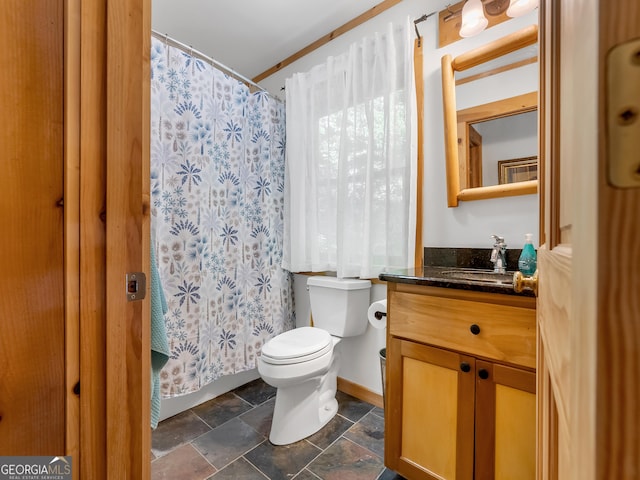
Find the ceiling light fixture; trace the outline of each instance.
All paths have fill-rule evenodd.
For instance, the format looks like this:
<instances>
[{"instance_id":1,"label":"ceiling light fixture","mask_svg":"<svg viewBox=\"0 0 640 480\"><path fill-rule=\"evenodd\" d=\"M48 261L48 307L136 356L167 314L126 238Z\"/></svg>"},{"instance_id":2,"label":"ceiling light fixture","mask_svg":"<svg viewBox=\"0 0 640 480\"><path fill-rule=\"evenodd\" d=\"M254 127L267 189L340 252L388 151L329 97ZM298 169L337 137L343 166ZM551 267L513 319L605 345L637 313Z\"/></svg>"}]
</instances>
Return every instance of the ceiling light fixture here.
<instances>
[{"instance_id":1,"label":"ceiling light fixture","mask_svg":"<svg viewBox=\"0 0 640 480\"><path fill-rule=\"evenodd\" d=\"M510 17L517 17L523 15L532 11L539 6L539 0L511 0L510 5L506 13Z\"/></svg>"},{"instance_id":2,"label":"ceiling light fixture","mask_svg":"<svg viewBox=\"0 0 640 480\"><path fill-rule=\"evenodd\" d=\"M481 0L467 0L462 10L462 22L459 35L464 38L476 35L485 29L488 25L488 21L484 13L482 2ZM512 3L517 2L517 0L512 0Z\"/></svg>"},{"instance_id":3,"label":"ceiling light fixture","mask_svg":"<svg viewBox=\"0 0 640 480\"><path fill-rule=\"evenodd\" d=\"M488 27L489 23L485 13L494 17L502 14L506 11L506 15L510 17L516 17L524 15L534 10L539 4L539 0L466 0L466 1L461 11L462 19L459 35L464 38L476 35ZM451 12L449 16L445 17L445 21L449 20L452 16L460 15L460 10L457 12Z\"/></svg>"},{"instance_id":4,"label":"ceiling light fixture","mask_svg":"<svg viewBox=\"0 0 640 480\"><path fill-rule=\"evenodd\" d=\"M483 0L483 4L486 15L491 16L498 16L505 12L509 6L511 0Z\"/></svg>"}]
</instances>

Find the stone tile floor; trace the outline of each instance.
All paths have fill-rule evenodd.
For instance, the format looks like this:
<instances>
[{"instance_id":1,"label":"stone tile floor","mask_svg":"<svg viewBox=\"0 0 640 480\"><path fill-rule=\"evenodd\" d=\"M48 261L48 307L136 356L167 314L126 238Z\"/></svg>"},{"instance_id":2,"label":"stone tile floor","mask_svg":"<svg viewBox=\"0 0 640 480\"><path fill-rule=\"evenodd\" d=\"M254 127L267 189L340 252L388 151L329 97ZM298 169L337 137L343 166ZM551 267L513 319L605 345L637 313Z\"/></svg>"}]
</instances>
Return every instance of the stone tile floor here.
<instances>
[{"instance_id":1,"label":"stone tile floor","mask_svg":"<svg viewBox=\"0 0 640 480\"><path fill-rule=\"evenodd\" d=\"M273 446L268 439L275 398L275 389L258 379L233 391L163 421L152 434L152 480L218 480L229 479L262 480L266 479L327 480L399 480L403 478L383 465L384 427L383 410L338 391L339 410L337 415L319 432L303 440L287 446Z\"/></svg>"}]
</instances>

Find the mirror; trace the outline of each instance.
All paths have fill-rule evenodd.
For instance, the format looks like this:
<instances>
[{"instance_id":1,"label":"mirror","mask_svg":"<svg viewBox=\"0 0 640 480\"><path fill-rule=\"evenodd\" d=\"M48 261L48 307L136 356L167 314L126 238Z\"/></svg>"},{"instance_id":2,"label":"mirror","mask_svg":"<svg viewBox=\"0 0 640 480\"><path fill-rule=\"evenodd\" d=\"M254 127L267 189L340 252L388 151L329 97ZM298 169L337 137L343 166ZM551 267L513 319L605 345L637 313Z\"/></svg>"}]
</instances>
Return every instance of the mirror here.
<instances>
[{"instance_id":1,"label":"mirror","mask_svg":"<svg viewBox=\"0 0 640 480\"><path fill-rule=\"evenodd\" d=\"M537 43L538 25L533 25L453 58L449 55L442 56L442 78L448 207L456 207L461 200L474 200L537 193L537 155L530 154L537 151L537 91L530 92L479 105L475 105L458 111L456 105L456 73L469 70ZM491 68L493 74L527 63L521 60L506 67ZM474 77L489 76L486 72ZM495 136L496 132L500 132L502 136Z\"/></svg>"}]
</instances>

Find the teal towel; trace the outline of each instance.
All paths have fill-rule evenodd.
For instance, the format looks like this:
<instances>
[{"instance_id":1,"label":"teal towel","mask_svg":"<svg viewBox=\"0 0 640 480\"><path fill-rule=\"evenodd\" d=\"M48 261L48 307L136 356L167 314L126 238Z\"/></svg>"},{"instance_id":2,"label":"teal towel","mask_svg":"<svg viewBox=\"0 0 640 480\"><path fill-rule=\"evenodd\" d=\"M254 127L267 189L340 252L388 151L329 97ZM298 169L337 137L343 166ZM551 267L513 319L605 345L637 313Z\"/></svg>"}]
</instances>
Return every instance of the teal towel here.
<instances>
[{"instance_id":1,"label":"teal towel","mask_svg":"<svg viewBox=\"0 0 640 480\"><path fill-rule=\"evenodd\" d=\"M164 316L168 309L160 280L154 247L152 241L150 266L151 272L151 357L151 428L154 429L157 427L160 410L160 372L169 359L169 348L165 325Z\"/></svg>"}]
</instances>

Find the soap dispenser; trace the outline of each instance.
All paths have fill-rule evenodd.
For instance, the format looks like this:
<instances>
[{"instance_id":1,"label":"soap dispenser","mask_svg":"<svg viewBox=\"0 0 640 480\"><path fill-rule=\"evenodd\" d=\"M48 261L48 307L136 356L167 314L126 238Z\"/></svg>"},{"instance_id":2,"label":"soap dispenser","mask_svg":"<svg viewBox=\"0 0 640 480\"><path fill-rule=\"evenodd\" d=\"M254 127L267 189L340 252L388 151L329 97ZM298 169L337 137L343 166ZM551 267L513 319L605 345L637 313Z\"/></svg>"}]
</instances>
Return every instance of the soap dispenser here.
<instances>
[{"instance_id":1,"label":"soap dispenser","mask_svg":"<svg viewBox=\"0 0 640 480\"><path fill-rule=\"evenodd\" d=\"M537 268L537 256L536 252L532 243L533 234L527 233L525 236L525 244L520 255L518 263L518 268L521 273L525 276L532 276L535 272Z\"/></svg>"}]
</instances>

